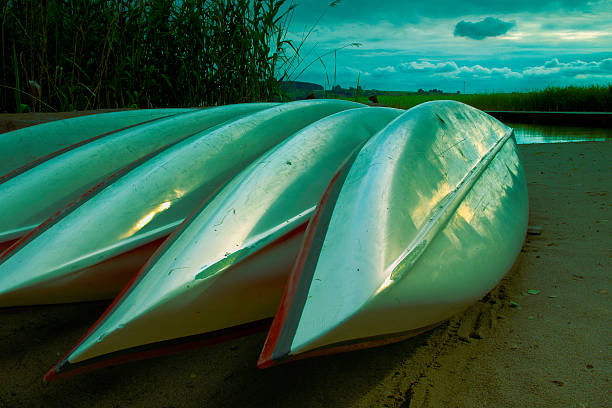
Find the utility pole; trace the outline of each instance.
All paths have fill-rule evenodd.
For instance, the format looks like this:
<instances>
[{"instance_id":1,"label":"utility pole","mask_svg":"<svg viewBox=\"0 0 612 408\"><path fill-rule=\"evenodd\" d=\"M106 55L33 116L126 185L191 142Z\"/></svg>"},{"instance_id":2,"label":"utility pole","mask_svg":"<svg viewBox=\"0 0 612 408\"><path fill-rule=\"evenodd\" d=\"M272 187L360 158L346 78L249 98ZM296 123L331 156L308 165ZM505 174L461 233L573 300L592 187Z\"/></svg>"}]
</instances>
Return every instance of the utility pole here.
<instances>
[{"instance_id":1,"label":"utility pole","mask_svg":"<svg viewBox=\"0 0 612 408\"><path fill-rule=\"evenodd\" d=\"M336 55L337 49L334 49L334 78L332 91L333 91L334 96L335 98L335 94L336 78Z\"/></svg>"},{"instance_id":2,"label":"utility pole","mask_svg":"<svg viewBox=\"0 0 612 408\"><path fill-rule=\"evenodd\" d=\"M466 82L464 79L463 84L463 94L465 94L466 90Z\"/></svg>"},{"instance_id":3,"label":"utility pole","mask_svg":"<svg viewBox=\"0 0 612 408\"><path fill-rule=\"evenodd\" d=\"M336 85L336 51L338 51L339 50L334 50L334 88Z\"/></svg>"}]
</instances>

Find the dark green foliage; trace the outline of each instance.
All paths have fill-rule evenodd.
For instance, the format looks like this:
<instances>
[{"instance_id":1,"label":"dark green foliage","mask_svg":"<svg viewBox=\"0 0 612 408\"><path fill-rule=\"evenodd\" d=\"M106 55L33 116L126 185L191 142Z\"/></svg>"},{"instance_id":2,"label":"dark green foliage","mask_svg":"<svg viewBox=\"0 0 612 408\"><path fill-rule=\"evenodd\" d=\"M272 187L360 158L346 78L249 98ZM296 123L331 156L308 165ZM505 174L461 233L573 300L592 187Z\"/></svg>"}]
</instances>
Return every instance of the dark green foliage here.
<instances>
[{"instance_id":1,"label":"dark green foliage","mask_svg":"<svg viewBox=\"0 0 612 408\"><path fill-rule=\"evenodd\" d=\"M21 111L26 103L31 110L63 110L126 107L153 107L219 105L231 103L271 100L279 94L276 51L285 45L286 18L292 8L282 7L286 0L58 0L52 1L0 0L1 47L0 92L0 110L5 111Z\"/></svg>"}]
</instances>

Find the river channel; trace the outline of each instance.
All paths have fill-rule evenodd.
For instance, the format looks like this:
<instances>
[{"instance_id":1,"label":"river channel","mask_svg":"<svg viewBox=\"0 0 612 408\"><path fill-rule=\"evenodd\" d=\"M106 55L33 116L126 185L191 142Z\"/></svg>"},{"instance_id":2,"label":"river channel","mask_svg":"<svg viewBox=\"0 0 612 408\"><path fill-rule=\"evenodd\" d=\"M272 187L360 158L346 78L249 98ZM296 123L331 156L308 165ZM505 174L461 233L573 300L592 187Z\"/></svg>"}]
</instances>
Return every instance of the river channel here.
<instances>
[{"instance_id":1,"label":"river channel","mask_svg":"<svg viewBox=\"0 0 612 408\"><path fill-rule=\"evenodd\" d=\"M612 141L612 128L588 127L559 126L513 123L505 123L514 129L516 139L518 144L553 143L579 142L592 141Z\"/></svg>"}]
</instances>

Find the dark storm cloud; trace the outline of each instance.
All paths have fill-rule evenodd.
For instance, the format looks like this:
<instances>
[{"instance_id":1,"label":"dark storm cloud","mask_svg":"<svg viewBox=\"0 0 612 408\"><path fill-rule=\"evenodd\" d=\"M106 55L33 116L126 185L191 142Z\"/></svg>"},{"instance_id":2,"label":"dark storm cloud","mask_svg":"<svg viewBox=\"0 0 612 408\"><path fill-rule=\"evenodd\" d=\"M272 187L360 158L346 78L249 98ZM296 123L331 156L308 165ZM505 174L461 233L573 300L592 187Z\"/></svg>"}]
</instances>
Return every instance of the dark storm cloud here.
<instances>
[{"instance_id":1,"label":"dark storm cloud","mask_svg":"<svg viewBox=\"0 0 612 408\"><path fill-rule=\"evenodd\" d=\"M506 33L515 26L515 22L512 21L508 22L492 17L488 17L483 20L478 22L471 22L463 20L456 24L454 32L454 36L459 36L471 38L477 40L482 40L488 37L494 37L502 35Z\"/></svg>"}]
</instances>

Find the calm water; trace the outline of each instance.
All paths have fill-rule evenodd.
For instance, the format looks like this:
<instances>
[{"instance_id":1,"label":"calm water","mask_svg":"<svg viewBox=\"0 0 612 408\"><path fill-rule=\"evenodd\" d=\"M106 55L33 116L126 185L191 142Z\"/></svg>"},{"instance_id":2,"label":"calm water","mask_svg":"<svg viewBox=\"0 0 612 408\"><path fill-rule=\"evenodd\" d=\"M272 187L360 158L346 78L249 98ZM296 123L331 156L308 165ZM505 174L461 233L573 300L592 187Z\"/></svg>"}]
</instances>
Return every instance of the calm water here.
<instances>
[{"instance_id":1,"label":"calm water","mask_svg":"<svg viewBox=\"0 0 612 408\"><path fill-rule=\"evenodd\" d=\"M514 128L516 139L518 144L549 143L581 142L586 141L612 141L612 128L592 128L565 126L534 125L532 124L507 123L508 126Z\"/></svg>"}]
</instances>

